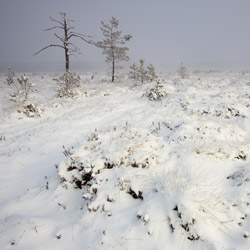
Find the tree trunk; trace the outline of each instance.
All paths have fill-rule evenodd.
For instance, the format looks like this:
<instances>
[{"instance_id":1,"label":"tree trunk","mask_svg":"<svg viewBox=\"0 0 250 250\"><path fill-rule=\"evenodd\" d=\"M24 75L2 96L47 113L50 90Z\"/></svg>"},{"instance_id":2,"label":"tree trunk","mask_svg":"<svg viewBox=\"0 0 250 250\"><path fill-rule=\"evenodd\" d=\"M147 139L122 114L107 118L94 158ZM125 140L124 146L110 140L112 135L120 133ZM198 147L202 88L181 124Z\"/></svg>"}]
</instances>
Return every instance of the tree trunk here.
<instances>
[{"instance_id":1,"label":"tree trunk","mask_svg":"<svg viewBox=\"0 0 250 250\"><path fill-rule=\"evenodd\" d=\"M69 71L69 52L67 47L65 47L65 63L66 71Z\"/></svg>"},{"instance_id":2,"label":"tree trunk","mask_svg":"<svg viewBox=\"0 0 250 250\"><path fill-rule=\"evenodd\" d=\"M114 82L115 66L115 62L113 57L112 66L112 82Z\"/></svg>"},{"instance_id":3,"label":"tree trunk","mask_svg":"<svg viewBox=\"0 0 250 250\"><path fill-rule=\"evenodd\" d=\"M28 98L28 94L27 85L27 81L24 81L24 88L25 96L25 100L29 99Z\"/></svg>"},{"instance_id":4,"label":"tree trunk","mask_svg":"<svg viewBox=\"0 0 250 250\"><path fill-rule=\"evenodd\" d=\"M65 16L64 18L64 35L65 33L64 42L65 58L65 65L66 71L69 71L69 49L68 34L67 21Z\"/></svg>"},{"instance_id":5,"label":"tree trunk","mask_svg":"<svg viewBox=\"0 0 250 250\"><path fill-rule=\"evenodd\" d=\"M114 49L115 48L111 47L112 51L112 82L114 82L115 74L115 60Z\"/></svg>"}]
</instances>

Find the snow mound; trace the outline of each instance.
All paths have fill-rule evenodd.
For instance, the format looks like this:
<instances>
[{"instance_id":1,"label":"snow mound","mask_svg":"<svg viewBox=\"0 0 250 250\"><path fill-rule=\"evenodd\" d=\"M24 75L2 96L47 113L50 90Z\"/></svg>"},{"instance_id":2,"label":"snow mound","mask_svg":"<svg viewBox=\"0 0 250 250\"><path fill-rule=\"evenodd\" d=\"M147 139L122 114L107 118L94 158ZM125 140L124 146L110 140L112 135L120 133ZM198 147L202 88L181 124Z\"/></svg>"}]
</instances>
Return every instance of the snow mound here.
<instances>
[{"instance_id":1,"label":"snow mound","mask_svg":"<svg viewBox=\"0 0 250 250\"><path fill-rule=\"evenodd\" d=\"M81 74L82 83L77 90L77 98L56 98L59 88L52 80L60 74L41 75L35 74L29 76L32 82L36 82L37 91L30 94L26 109L17 115L17 111L23 103L10 101L9 97L13 92L15 85L0 84L0 95L2 102L0 106L1 121L0 144L1 148L0 203L0 243L3 249L52 249L56 250L73 249L130 250L201 249L212 250L227 249L248 250L250 243L250 121L249 117L250 97L249 73L217 73L208 72L191 75L188 79L177 79L176 73L161 74L162 88L151 83L135 86L124 75L117 83L112 83L102 74ZM43 114L37 119L24 119L26 111L34 113L39 106ZM152 101L141 97L152 90ZM163 99L157 90L164 90L166 94Z\"/></svg>"},{"instance_id":2,"label":"snow mound","mask_svg":"<svg viewBox=\"0 0 250 250\"><path fill-rule=\"evenodd\" d=\"M222 245L230 248L231 240L231 235L238 233L239 227L234 218L238 209L225 186L228 180L243 178L246 174L233 173L224 179L214 175L209 168L209 164L217 164L213 161L209 161L209 156L204 156L208 163L200 164L200 153L192 152L192 146L189 153L179 151L180 155L171 156L168 142L154 130L150 132L145 129L139 129L127 123L125 126L111 127L103 131L95 131L75 148L65 149L64 153L66 158L59 166L59 173L63 187L67 189L80 189L82 197L85 201L86 208L83 220L89 221L91 214L96 214L98 229L99 234L101 235L99 244L103 245L103 249L121 244L132 246L120 239L142 239L152 246L159 240L162 244L166 241L174 249L187 249L192 247L196 249ZM105 246L105 239L106 235L114 235L118 238L111 243L109 239ZM144 244L132 242L133 249L139 248ZM180 133L185 127L181 125L176 128L175 133ZM85 230L87 234L92 235L91 230ZM242 192L239 196L247 198ZM225 236L229 242L225 244ZM241 218L245 217L241 214Z\"/></svg>"},{"instance_id":3,"label":"snow mound","mask_svg":"<svg viewBox=\"0 0 250 250\"><path fill-rule=\"evenodd\" d=\"M167 146L163 139L155 136L142 129L139 130L131 125L127 124L126 125L118 128L116 126L109 128L105 131L96 131L89 136L81 145L78 149L74 149L74 153L70 151L65 150L65 154L70 156L66 162L62 162L59 167L59 174L65 182L73 184L75 188L82 188L82 186L87 184L94 176L99 174L104 169L111 169L117 167L148 168L152 168L163 161L163 155L167 158L166 148Z\"/></svg>"}]
</instances>

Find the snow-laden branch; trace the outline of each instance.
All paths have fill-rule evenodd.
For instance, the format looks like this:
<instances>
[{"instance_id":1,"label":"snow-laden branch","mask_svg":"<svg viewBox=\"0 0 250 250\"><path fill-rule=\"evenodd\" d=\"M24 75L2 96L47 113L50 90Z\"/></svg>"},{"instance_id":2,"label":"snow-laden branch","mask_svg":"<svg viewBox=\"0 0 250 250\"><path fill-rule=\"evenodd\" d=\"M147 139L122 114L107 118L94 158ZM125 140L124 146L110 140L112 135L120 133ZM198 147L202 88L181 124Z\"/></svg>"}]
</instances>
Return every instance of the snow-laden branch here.
<instances>
[{"instance_id":1,"label":"snow-laden branch","mask_svg":"<svg viewBox=\"0 0 250 250\"><path fill-rule=\"evenodd\" d=\"M49 45L43 48L34 54L34 56L38 54L44 50L50 47L59 47L64 49L64 47L62 45L52 44L50 45Z\"/></svg>"},{"instance_id":2,"label":"snow-laden branch","mask_svg":"<svg viewBox=\"0 0 250 250\"><path fill-rule=\"evenodd\" d=\"M72 37L76 37L79 38L84 41L90 44L95 44L95 42L93 41L91 36L84 35L76 32L70 32L68 38L68 40L72 38Z\"/></svg>"}]
</instances>

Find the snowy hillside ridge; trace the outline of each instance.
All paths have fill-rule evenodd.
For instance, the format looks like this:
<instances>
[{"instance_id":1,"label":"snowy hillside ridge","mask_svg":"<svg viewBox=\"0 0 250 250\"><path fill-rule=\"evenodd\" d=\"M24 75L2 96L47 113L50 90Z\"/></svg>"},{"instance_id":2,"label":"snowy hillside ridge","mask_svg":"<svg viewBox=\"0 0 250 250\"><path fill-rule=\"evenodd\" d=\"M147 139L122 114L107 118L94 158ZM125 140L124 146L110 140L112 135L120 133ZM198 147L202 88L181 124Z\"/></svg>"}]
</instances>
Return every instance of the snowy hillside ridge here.
<instances>
[{"instance_id":1,"label":"snowy hillside ridge","mask_svg":"<svg viewBox=\"0 0 250 250\"><path fill-rule=\"evenodd\" d=\"M104 73L86 73L80 75L82 82L73 98L57 97L60 87L53 79L59 79L60 74L32 74L28 75L36 90L30 93L27 101L11 100L12 94L17 92L18 87L16 83L10 85L5 82L5 76L0 76L1 113L0 138L1 154L0 199L0 243L3 249L80 249L127 249L132 250L143 249L147 250L184 249L231 249L244 250L249 248L250 240L250 74L228 72L190 74L188 79L180 79L177 73L159 73L160 83L153 82L137 85L124 74L117 82L111 83Z\"/></svg>"}]
</instances>

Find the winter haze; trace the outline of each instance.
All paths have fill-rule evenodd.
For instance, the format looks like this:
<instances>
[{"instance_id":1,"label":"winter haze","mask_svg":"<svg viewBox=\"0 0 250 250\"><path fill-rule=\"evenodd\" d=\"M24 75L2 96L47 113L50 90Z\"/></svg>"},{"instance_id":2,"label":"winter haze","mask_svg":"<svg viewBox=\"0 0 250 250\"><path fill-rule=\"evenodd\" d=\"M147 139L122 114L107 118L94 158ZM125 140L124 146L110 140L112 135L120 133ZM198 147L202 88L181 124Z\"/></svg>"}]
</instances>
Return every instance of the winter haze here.
<instances>
[{"instance_id":1,"label":"winter haze","mask_svg":"<svg viewBox=\"0 0 250 250\"><path fill-rule=\"evenodd\" d=\"M250 5L249 0L222 0L218 1L214 0L208 1L200 0L180 1L158 0L154 1L142 0L133 1L109 0L104 1L98 0L73 1L57 0L52 1L46 0L42 1L26 0L1 0L0 7L0 19L1 35L0 39L1 55L1 70L5 70L9 65L14 69L23 71L27 70L50 69L51 63L61 62L55 66L55 70L63 70L63 51L54 47L33 58L34 53L41 48L56 41L52 31L43 32L43 30L53 25L48 16L58 18L58 12L66 12L69 18L75 20L75 30L84 34L93 36L97 39L101 39L100 23L102 19L105 23L114 15L120 22L120 28L124 34L133 34L133 39L126 45L130 48L129 55L132 62L142 58L159 66L165 70L176 69L181 62L194 69L210 68L229 69L250 69L250 31L249 27L250 19L249 11ZM71 59L72 67L79 70L105 69L105 58L100 50L76 40L76 44L80 47L83 54Z\"/></svg>"},{"instance_id":2,"label":"winter haze","mask_svg":"<svg viewBox=\"0 0 250 250\"><path fill-rule=\"evenodd\" d=\"M139 0L51 0L0 0L0 148L0 250L207 250L250 250L250 240L250 44L249 13L250 1L212 0L155 1ZM80 48L83 55L69 56L74 50L73 44ZM82 42L87 37L80 34L90 35L94 41ZM123 72L119 71L119 63L125 67ZM116 32L117 27L124 33ZM65 35L59 32L66 30Z\"/></svg>"}]
</instances>

